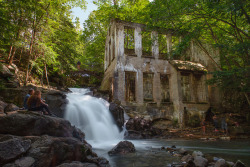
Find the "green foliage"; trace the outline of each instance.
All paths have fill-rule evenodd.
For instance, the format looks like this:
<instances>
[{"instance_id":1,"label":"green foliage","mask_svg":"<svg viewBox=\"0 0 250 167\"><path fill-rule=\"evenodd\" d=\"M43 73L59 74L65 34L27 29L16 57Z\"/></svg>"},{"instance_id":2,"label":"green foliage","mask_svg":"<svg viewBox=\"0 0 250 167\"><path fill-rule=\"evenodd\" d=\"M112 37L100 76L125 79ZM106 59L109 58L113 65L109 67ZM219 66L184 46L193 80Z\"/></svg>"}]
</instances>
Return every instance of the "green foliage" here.
<instances>
[{"instance_id":1,"label":"green foliage","mask_svg":"<svg viewBox=\"0 0 250 167\"><path fill-rule=\"evenodd\" d=\"M111 19L118 18L122 20L137 22L141 22L143 14L144 9L149 2L148 0L138 0L134 1L128 0L119 0L114 1L108 0L96 0L94 4L98 5L98 9L90 14L88 20L85 21L84 26L84 30L81 38L84 44L84 50L83 55L80 60L84 63L82 66L92 71L103 72L103 64L104 64L103 60L105 52L105 42L109 25ZM113 3L116 2L116 5Z\"/></svg>"},{"instance_id":2,"label":"green foliage","mask_svg":"<svg viewBox=\"0 0 250 167\"><path fill-rule=\"evenodd\" d=\"M218 85L227 90L232 89L242 92L249 93L249 68L250 64L249 59L249 36L248 34L250 26L249 25L250 21L249 12L249 1L243 0L206 1L200 0L155 0L147 6L148 14L145 15L144 20L148 25L170 29L177 36L182 37L182 42L173 46L173 52L171 53L173 58L177 58L185 52L191 40L198 43L209 43L219 50L221 63L221 71L217 71L214 73L214 77L209 83Z\"/></svg>"},{"instance_id":3,"label":"green foliage","mask_svg":"<svg viewBox=\"0 0 250 167\"><path fill-rule=\"evenodd\" d=\"M62 77L65 72L75 69L75 63L82 53L83 45L79 36L79 22L74 23L72 22L71 11L72 7L78 7L85 8L85 1L79 0L35 0L27 1L21 0L11 1L3 0L0 4L1 5L0 12L1 15L0 20L0 26L1 30L0 35L0 58L10 64L11 64L14 59L15 62L19 61L21 68L25 69L27 74L26 81L30 74L39 77L44 77L47 72L49 76L56 75Z\"/></svg>"}]
</instances>

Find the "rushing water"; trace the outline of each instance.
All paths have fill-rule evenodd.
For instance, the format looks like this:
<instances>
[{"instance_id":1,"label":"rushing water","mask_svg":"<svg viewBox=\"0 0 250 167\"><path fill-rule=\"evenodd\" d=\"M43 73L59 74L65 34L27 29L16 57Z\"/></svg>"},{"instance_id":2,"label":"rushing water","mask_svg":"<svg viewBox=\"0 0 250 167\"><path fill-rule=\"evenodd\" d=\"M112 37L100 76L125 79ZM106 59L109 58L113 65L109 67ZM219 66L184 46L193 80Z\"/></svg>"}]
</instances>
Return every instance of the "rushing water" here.
<instances>
[{"instance_id":1,"label":"rushing water","mask_svg":"<svg viewBox=\"0 0 250 167\"><path fill-rule=\"evenodd\" d=\"M99 148L100 147L105 147L105 145L109 145L117 142L123 139L123 133L124 132L120 133L118 128L113 119L111 114L108 108L110 103L100 98L96 98L89 95L85 95L90 91L87 89L83 89L71 88L72 93L69 93L67 96L69 103L66 108L65 119L69 120L71 123L80 129L84 132L86 136L86 140L95 147Z\"/></svg>"},{"instance_id":2,"label":"rushing water","mask_svg":"<svg viewBox=\"0 0 250 167\"><path fill-rule=\"evenodd\" d=\"M118 128L115 124L113 119L108 109L109 103L102 99L93 97L85 94L89 92L88 89L79 89L71 88L72 93L67 94L69 102L65 115L65 119L69 120L74 125L83 131L86 135L86 139L93 147L95 152L97 152L99 156L102 156L108 159L113 167L162 167L169 166L173 163L179 163L180 159L178 157L174 157L167 152L159 149L163 146L168 147L174 145L178 148L182 147L188 150L196 150L201 151L207 155L221 157L227 160L234 162L239 159L243 161L248 166L250 166L250 141L211 141L207 142L203 141L177 140L136 140L130 141L136 146L136 153L126 155L110 156L106 153L111 149L120 141L123 140L124 132L119 132Z\"/></svg>"}]
</instances>

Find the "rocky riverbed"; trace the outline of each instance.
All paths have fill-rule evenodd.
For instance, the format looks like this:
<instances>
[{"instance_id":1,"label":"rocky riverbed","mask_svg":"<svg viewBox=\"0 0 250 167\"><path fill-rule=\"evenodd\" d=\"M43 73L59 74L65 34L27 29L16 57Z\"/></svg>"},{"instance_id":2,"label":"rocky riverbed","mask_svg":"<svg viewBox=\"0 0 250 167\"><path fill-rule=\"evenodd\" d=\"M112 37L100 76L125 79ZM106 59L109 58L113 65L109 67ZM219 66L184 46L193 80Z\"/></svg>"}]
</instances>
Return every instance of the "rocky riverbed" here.
<instances>
[{"instance_id":1,"label":"rocky riverbed","mask_svg":"<svg viewBox=\"0 0 250 167\"><path fill-rule=\"evenodd\" d=\"M98 157L96 153L92 151L91 145L88 144L85 140L85 134L77 128L72 126L69 122L61 118L51 117L38 114L34 112L22 111L14 111L0 115L0 166L9 167L30 167L37 166L35 167L54 166L77 166L97 166L106 167L110 166L108 161L104 158Z\"/></svg>"}]
</instances>

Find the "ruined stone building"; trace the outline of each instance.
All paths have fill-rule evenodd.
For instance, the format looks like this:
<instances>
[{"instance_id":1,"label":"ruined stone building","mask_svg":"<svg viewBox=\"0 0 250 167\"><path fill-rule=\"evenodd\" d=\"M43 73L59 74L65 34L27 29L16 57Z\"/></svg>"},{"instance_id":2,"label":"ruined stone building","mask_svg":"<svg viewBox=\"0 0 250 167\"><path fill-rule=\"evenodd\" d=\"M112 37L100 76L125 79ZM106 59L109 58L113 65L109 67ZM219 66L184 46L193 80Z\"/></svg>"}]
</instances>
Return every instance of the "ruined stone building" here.
<instances>
[{"instance_id":1,"label":"ruined stone building","mask_svg":"<svg viewBox=\"0 0 250 167\"><path fill-rule=\"evenodd\" d=\"M220 102L220 98L217 88L206 85L206 78L212 77L206 72L217 70L220 68L218 55L217 51L207 44L203 44L192 41L183 55L177 55L171 56L173 47L181 41L181 37L176 36L173 31L167 30L149 30L145 25L117 20L112 20L110 26L106 40L105 57L105 63L104 67L105 73L101 88L112 92L112 99L119 101L126 108L129 115L134 116L138 115L153 119L160 118L164 118L172 120L178 120L179 123L184 123L185 114L197 114L201 115L208 110L210 106L218 106Z\"/></svg>"}]
</instances>

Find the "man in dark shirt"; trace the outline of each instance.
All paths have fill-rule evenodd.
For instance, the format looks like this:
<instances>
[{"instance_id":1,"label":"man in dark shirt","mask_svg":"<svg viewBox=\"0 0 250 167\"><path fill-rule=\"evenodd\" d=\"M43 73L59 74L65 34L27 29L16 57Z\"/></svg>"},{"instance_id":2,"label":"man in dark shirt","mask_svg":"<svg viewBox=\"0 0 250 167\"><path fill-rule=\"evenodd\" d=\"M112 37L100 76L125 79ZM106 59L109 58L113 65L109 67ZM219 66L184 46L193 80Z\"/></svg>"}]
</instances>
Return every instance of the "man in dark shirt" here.
<instances>
[{"instance_id":1,"label":"man in dark shirt","mask_svg":"<svg viewBox=\"0 0 250 167\"><path fill-rule=\"evenodd\" d=\"M30 88L32 89L29 89L29 91L27 95L25 96L23 104L24 108L24 109L28 109L27 102L29 97L34 93L34 89Z\"/></svg>"}]
</instances>

